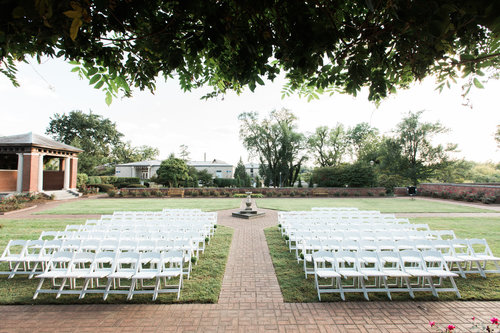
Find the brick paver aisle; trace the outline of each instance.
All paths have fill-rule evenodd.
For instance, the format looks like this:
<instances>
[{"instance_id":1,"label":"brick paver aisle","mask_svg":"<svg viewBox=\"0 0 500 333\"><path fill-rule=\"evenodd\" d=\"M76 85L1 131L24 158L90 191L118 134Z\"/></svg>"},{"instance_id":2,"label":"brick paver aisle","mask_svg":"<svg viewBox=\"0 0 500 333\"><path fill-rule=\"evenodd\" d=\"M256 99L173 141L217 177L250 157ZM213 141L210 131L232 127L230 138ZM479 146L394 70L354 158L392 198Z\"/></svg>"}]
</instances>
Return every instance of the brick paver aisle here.
<instances>
[{"instance_id":1,"label":"brick paver aisle","mask_svg":"<svg viewBox=\"0 0 500 333\"><path fill-rule=\"evenodd\" d=\"M275 225L277 220L277 212L266 210L265 216L249 220L231 217L231 211L219 212L219 224L234 228L234 233L218 304L232 303L235 308L256 308L256 303L283 303L283 299L273 266L263 229Z\"/></svg>"}]
</instances>

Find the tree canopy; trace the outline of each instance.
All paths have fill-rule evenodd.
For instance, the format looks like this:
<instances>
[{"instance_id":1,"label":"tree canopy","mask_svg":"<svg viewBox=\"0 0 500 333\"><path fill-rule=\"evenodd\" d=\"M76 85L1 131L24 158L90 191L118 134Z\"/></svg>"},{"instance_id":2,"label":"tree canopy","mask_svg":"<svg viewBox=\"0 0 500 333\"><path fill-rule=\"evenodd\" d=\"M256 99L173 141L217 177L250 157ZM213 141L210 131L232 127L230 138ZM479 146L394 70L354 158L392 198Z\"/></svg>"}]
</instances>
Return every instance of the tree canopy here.
<instances>
[{"instance_id":1,"label":"tree canopy","mask_svg":"<svg viewBox=\"0 0 500 333\"><path fill-rule=\"evenodd\" d=\"M75 70L96 88L105 90L107 103L120 92L130 97L132 87L154 91L156 79L177 77L183 90L188 90L207 85L214 89L207 97L231 90L239 92L246 86L253 90L266 79L273 80L281 73L286 75L288 82L284 88L284 95L297 91L315 97L317 92L344 92L355 95L363 86L369 87L369 99L376 101L398 88L402 88L429 75L437 75L442 86L465 74L478 87L483 86L478 76L484 75L483 69L492 69L495 75L500 67L500 2L487 0L417 0L413 1L399 0L341 0L312 2L300 1L246 1L228 0L182 1L166 0L144 1L135 0L121 1L46 0L28 1L4 0L0 12L0 71L16 84L16 61L25 60L27 56L62 58L76 65Z\"/></svg>"},{"instance_id":2,"label":"tree canopy","mask_svg":"<svg viewBox=\"0 0 500 333\"><path fill-rule=\"evenodd\" d=\"M158 149L148 146L133 147L130 142L122 142L123 134L117 130L116 125L111 120L91 112L87 114L80 111L72 111L67 114L56 114L52 117L46 130L46 134L50 135L55 139L61 142L80 148L84 150L79 156L79 171L88 174L96 174L96 166L111 165L118 163L123 163L134 162L143 160L154 159L159 153Z\"/></svg>"},{"instance_id":3,"label":"tree canopy","mask_svg":"<svg viewBox=\"0 0 500 333\"><path fill-rule=\"evenodd\" d=\"M157 171L157 181L161 184L167 185L169 187L178 187L179 183L190 180L189 169L185 161L172 155L168 159L164 160Z\"/></svg>"}]
</instances>

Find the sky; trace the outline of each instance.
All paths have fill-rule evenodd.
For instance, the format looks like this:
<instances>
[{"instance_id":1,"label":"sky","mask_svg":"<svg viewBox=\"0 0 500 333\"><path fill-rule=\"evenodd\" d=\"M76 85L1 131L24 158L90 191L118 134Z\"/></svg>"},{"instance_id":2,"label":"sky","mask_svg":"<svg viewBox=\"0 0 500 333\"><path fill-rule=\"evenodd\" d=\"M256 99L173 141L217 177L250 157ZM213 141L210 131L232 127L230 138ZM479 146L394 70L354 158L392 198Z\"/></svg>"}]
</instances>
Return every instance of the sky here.
<instances>
[{"instance_id":1,"label":"sky","mask_svg":"<svg viewBox=\"0 0 500 333\"><path fill-rule=\"evenodd\" d=\"M435 91L436 81L429 78L385 99L378 108L367 100L367 91L363 90L357 97L341 94L325 95L311 102L297 96L281 98L281 90L285 81L281 78L258 87L253 94L248 89L239 96L233 93L206 101L200 99L210 88L184 93L174 79L165 83L162 78L157 81L157 89L153 95L148 91L134 91L132 98L115 99L109 108L104 102L104 93L89 86L87 81L79 79L76 73L71 72L72 65L56 59L46 59L40 65L35 61L25 64L19 64L18 80L22 87L14 88L8 79L0 74L0 136L32 132L44 134L51 116L77 110L98 114L115 122L118 129L133 146L147 145L159 148L161 160L173 152L178 155L180 145L187 145L192 160L203 160L206 153L207 160L217 159L236 165L241 156L244 162L258 160L248 154L239 137L238 115L243 112L257 111L262 118L274 109L288 108L298 117L298 130L304 133L310 133L320 126L333 126L340 122L348 127L364 121L379 129L381 133L389 134L408 112L424 110L423 119L427 121L439 121L451 130L447 133L434 138L434 143L457 143L459 151L453 157L482 162L500 162L500 151L497 147L494 138L496 126L500 124L500 81L490 80L483 89L472 89L468 96L473 107L465 106L460 83L440 93Z\"/></svg>"}]
</instances>

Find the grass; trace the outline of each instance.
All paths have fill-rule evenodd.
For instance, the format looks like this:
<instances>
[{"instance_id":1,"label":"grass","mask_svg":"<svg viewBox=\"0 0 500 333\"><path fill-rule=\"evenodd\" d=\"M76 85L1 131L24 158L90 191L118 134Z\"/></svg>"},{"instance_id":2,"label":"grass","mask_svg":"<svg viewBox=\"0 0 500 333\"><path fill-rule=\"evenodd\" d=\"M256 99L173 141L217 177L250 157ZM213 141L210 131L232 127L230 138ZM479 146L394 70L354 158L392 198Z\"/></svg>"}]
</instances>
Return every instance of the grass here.
<instances>
[{"instance_id":1,"label":"grass","mask_svg":"<svg viewBox=\"0 0 500 333\"><path fill-rule=\"evenodd\" d=\"M268 199L256 199L256 203L259 208L263 208L286 211L299 210L309 210L313 207L356 207L362 210L377 210L386 213L425 213L444 212L448 213L471 212L491 212L491 210L435 201L404 198L329 198L287 199L278 199L270 198Z\"/></svg>"},{"instance_id":2,"label":"grass","mask_svg":"<svg viewBox=\"0 0 500 333\"><path fill-rule=\"evenodd\" d=\"M266 237L275 270L285 302L318 302L313 276L309 276L307 281L304 276L302 262L298 264L294 254L290 253L277 227L265 228ZM458 237L467 238L485 238L496 256L500 256L500 218L411 218L412 223L428 223L432 229L453 229ZM468 274L466 279L459 278L455 279L463 300L500 300L500 275L488 274L486 280L477 274ZM436 300L430 293L415 293L416 300ZM322 294L322 301L340 301L340 296L336 294ZM455 293L441 293L438 300L457 300ZM346 294L346 299L360 301L364 299L361 293ZM412 299L405 293L394 293L393 300L407 300ZM379 293L370 295L370 300L388 300L385 294Z\"/></svg>"},{"instance_id":3,"label":"grass","mask_svg":"<svg viewBox=\"0 0 500 333\"><path fill-rule=\"evenodd\" d=\"M219 225L214 237L206 248L205 253L200 255L197 265L193 265L192 273L189 280L185 279L180 299L178 302L174 294L160 294L154 303L216 303L220 294L221 286L233 233L233 229ZM9 280L4 274L0 279L0 304L93 304L102 303L106 304L115 303L152 303L151 299L152 295L134 295L133 301L126 301L126 295L110 295L107 301L103 301L102 294L87 294L83 300L78 300L78 295L62 295L59 299L55 299L55 294L40 294L36 300L32 299L38 283L38 279L34 278L30 280L24 275L18 275ZM3 251L9 239L37 239L42 230L63 230L66 224L74 224L81 223L85 220L79 219L77 220L32 220L28 221L18 220L2 220L3 226L0 230L0 247ZM0 270L6 270L7 264L0 264Z\"/></svg>"},{"instance_id":4,"label":"grass","mask_svg":"<svg viewBox=\"0 0 500 333\"><path fill-rule=\"evenodd\" d=\"M163 199L95 199L81 200L65 203L51 209L36 214L43 215L47 214L52 215L59 214L68 215L103 214L111 214L115 211L158 211L164 208L199 208L205 211L215 211L228 209L239 208L242 200L237 198L225 199L211 199L207 198L199 199L165 198Z\"/></svg>"}]
</instances>

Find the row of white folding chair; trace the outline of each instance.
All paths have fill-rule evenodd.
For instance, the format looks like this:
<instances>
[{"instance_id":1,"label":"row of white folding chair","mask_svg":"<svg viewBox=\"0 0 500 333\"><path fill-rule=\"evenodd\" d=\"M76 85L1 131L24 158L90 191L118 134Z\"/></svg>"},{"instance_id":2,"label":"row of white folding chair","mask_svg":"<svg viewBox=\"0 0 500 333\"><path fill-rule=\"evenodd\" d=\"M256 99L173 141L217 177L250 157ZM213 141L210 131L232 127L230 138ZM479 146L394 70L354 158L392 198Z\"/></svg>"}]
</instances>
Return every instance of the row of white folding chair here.
<instances>
[{"instance_id":1,"label":"row of white folding chair","mask_svg":"<svg viewBox=\"0 0 500 333\"><path fill-rule=\"evenodd\" d=\"M390 220L350 220L349 222L345 221L337 220L328 221L314 220L291 220L283 221L279 223L279 227L284 229L289 228L314 227L312 226L323 227L335 227L340 226L347 227L359 225L367 225L382 226L386 225L403 226L410 224L408 219L394 219Z\"/></svg>"},{"instance_id":2,"label":"row of white folding chair","mask_svg":"<svg viewBox=\"0 0 500 333\"><path fill-rule=\"evenodd\" d=\"M438 298L438 292L455 292L460 299L460 294L454 280L458 275L450 271L444 259L439 251L427 251L421 252L409 250L398 252L389 252L382 258L379 253L367 251L356 252L344 251L334 252L320 251L313 254L315 282L319 300L322 293L339 293L343 301L346 292L362 293L368 301L368 292L382 292L387 294L388 298L392 299L391 292L408 292L413 299L415 291L428 291ZM449 279L452 287L445 287L442 283L445 278ZM320 285L320 279L332 280L330 284ZM352 284L348 285L343 283L342 279L352 280ZM439 282L435 283L433 278L438 278ZM366 284L372 278L373 284ZM394 279L395 283L391 284L389 279Z\"/></svg>"},{"instance_id":3,"label":"row of white folding chair","mask_svg":"<svg viewBox=\"0 0 500 333\"><path fill-rule=\"evenodd\" d=\"M484 239L455 239L451 240L403 240L395 242L389 241L363 241L359 242L353 241L321 241L315 240L305 241L300 244L300 253L296 251L297 261L304 260L304 269L306 277L311 272L306 263L310 262L312 253L319 251L375 251L380 252L393 251L414 250L418 251L433 250L440 251L451 270L455 269L460 276L465 278L467 273L476 273L486 278L486 273L500 273L500 257L494 256L486 240ZM486 267L489 261L494 267Z\"/></svg>"},{"instance_id":4,"label":"row of white folding chair","mask_svg":"<svg viewBox=\"0 0 500 333\"><path fill-rule=\"evenodd\" d=\"M39 239L46 240L48 236L56 235L53 239L68 240L117 240L122 241L126 240L141 241L149 240L156 241L162 240L173 241L188 241L193 242L196 253L204 252L206 245L207 239L209 239L206 233L198 231L182 232L126 232L118 232L112 231L110 232L42 232L42 233Z\"/></svg>"},{"instance_id":5,"label":"row of white folding chair","mask_svg":"<svg viewBox=\"0 0 500 333\"><path fill-rule=\"evenodd\" d=\"M290 233L303 232L310 232L320 234L324 233L347 232L369 233L372 232L386 232L409 231L423 231L427 232L431 230L427 224L413 224L397 225L385 224L381 225L373 224L375 225L370 224L362 225L357 224L352 226L339 225L326 227L324 226L303 226L295 228L288 228L283 231L283 234L290 235Z\"/></svg>"},{"instance_id":6,"label":"row of white folding chair","mask_svg":"<svg viewBox=\"0 0 500 333\"><path fill-rule=\"evenodd\" d=\"M103 252L99 253L79 252L57 252L49 262L45 271L36 277L41 279L32 299L36 299L40 293L56 293L56 298L63 294L77 294L81 300L86 294L91 293L95 294L102 293L105 301L110 294L126 294L129 301L136 294L152 294L155 301L159 293L173 292L177 294L177 299L179 298L182 285L184 260L182 252L175 251L167 252L149 252L145 253L129 252ZM52 279L52 289L42 289L45 279ZM105 288L100 288L99 279L107 279ZM80 290L75 283L78 278L84 281ZM167 284L167 279L178 278L175 284ZM149 286L143 284L145 280L155 281L153 285ZM130 284L123 289L122 280L129 280ZM61 280L60 285L55 284L56 280ZM65 289L67 284L70 289ZM96 280L96 288L93 287ZM140 281L140 289L137 289ZM162 288L162 281L165 286Z\"/></svg>"},{"instance_id":7,"label":"row of white folding chair","mask_svg":"<svg viewBox=\"0 0 500 333\"><path fill-rule=\"evenodd\" d=\"M10 240L0 259L0 262L5 262L9 264L9 270L0 272L0 274L7 275L11 278L18 274L28 274L30 278L41 269L43 270L47 262L51 260L53 254L57 252L92 252L96 253L112 251L117 252L150 252L155 251L160 252L176 250L177 251L184 251L186 258L199 257L200 248L191 240L160 240L156 241L150 240L89 240L72 239L64 240L59 239L46 241L42 240ZM191 266L189 262L186 273L189 277Z\"/></svg>"},{"instance_id":8,"label":"row of white folding chair","mask_svg":"<svg viewBox=\"0 0 500 333\"><path fill-rule=\"evenodd\" d=\"M304 241L316 240L349 241L353 241L357 242L364 241L392 241L394 242L404 240L425 240L429 239L428 233L424 231L396 231L392 232L371 232L367 233L353 232L334 232L329 234L325 232L324 233L298 232L291 235L285 238L289 247L289 251L297 250L299 244Z\"/></svg>"},{"instance_id":9,"label":"row of white folding chair","mask_svg":"<svg viewBox=\"0 0 500 333\"><path fill-rule=\"evenodd\" d=\"M288 230L308 230L325 229L334 230L338 229L347 230L373 230L400 229L404 230L411 229L420 229L429 230L428 224L417 224L403 223L405 224L387 222L379 223L373 223L369 222L365 223L355 223L351 224L341 223L305 223L302 222L298 223L289 223L279 224L278 226L283 235Z\"/></svg>"},{"instance_id":10,"label":"row of white folding chair","mask_svg":"<svg viewBox=\"0 0 500 333\"><path fill-rule=\"evenodd\" d=\"M67 234L69 235L73 234L98 233L114 233L118 232L125 233L137 233L135 234L147 233L151 234L158 233L186 233L197 232L206 236L207 237L211 237L211 229L206 226L200 225L189 225L181 227L173 227L169 226L157 227L140 227L136 226L127 228L127 227L94 226L85 226L82 228L72 225L67 227L65 231L59 231L57 237L62 237Z\"/></svg>"}]
</instances>

